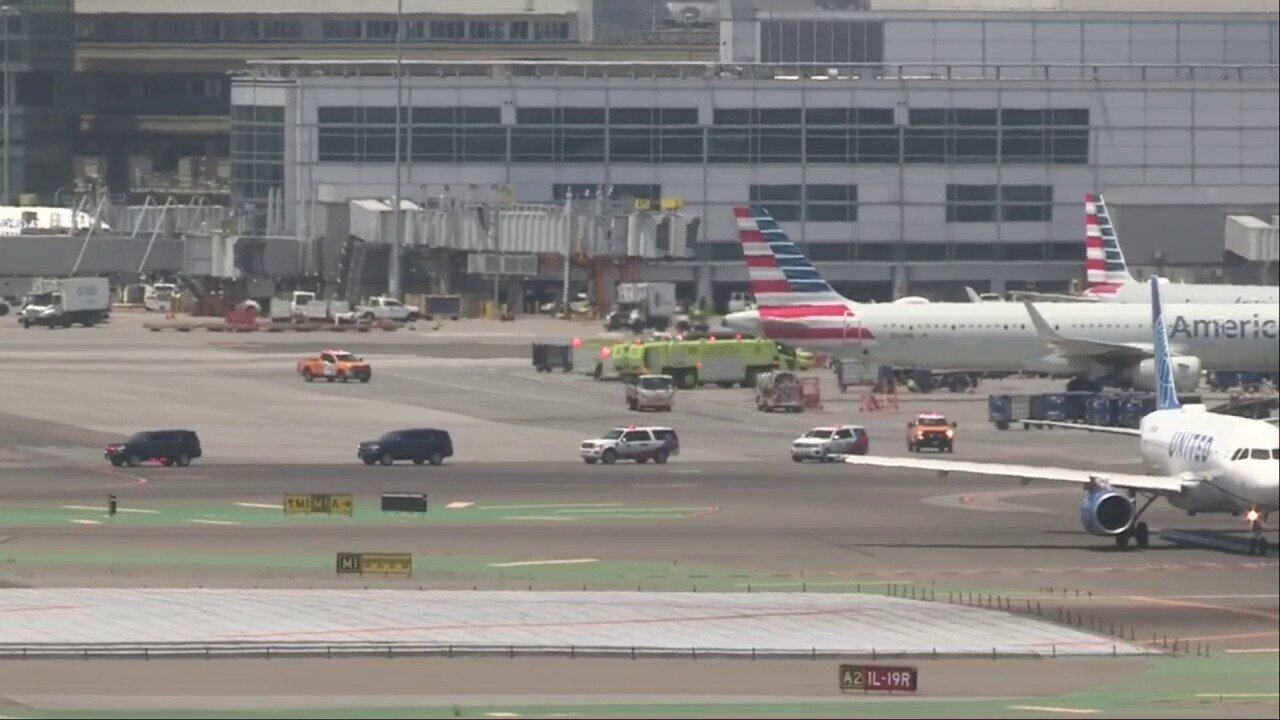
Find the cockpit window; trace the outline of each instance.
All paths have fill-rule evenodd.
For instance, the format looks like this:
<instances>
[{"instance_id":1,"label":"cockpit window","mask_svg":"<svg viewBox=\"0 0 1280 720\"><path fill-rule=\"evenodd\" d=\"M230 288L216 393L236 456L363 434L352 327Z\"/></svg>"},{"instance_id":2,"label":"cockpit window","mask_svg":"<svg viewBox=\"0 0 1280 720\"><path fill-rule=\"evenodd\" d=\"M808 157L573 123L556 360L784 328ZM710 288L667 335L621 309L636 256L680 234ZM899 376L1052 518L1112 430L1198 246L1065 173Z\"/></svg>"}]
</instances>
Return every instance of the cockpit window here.
<instances>
[{"instance_id":1,"label":"cockpit window","mask_svg":"<svg viewBox=\"0 0 1280 720\"><path fill-rule=\"evenodd\" d=\"M1269 451L1264 448L1255 448L1250 450L1250 459L1258 459L1265 460L1269 459L1270 455Z\"/></svg>"},{"instance_id":2,"label":"cockpit window","mask_svg":"<svg viewBox=\"0 0 1280 720\"><path fill-rule=\"evenodd\" d=\"M1280 448L1272 448L1271 451L1271 460L1280 460Z\"/></svg>"},{"instance_id":3,"label":"cockpit window","mask_svg":"<svg viewBox=\"0 0 1280 720\"><path fill-rule=\"evenodd\" d=\"M1247 454L1247 450L1243 449L1237 449L1233 454L1230 461L1237 461L1243 458Z\"/></svg>"}]
</instances>

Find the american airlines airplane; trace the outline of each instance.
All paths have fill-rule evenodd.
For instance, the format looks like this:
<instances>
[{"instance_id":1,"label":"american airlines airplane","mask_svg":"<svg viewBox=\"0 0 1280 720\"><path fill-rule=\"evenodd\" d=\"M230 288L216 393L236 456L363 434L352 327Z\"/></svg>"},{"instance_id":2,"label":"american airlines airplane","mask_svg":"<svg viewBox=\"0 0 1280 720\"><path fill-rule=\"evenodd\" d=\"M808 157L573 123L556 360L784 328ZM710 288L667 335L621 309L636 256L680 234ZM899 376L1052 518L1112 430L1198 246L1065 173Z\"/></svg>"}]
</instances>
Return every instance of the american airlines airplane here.
<instances>
[{"instance_id":1,"label":"american airlines airplane","mask_svg":"<svg viewBox=\"0 0 1280 720\"><path fill-rule=\"evenodd\" d=\"M912 369L966 372L1034 372L1073 376L1067 390L1095 389L1103 385L1155 390L1155 371L1149 314L1145 305L1080 303L992 303L856 304L834 291L763 207L734 208L757 309L728 314L723 322L732 329L848 358ZM1176 386L1188 393L1198 386L1202 370L1275 372L1280 363L1280 303L1263 304L1179 304L1171 320L1170 340Z\"/></svg>"},{"instance_id":2,"label":"american airlines airplane","mask_svg":"<svg viewBox=\"0 0 1280 720\"><path fill-rule=\"evenodd\" d=\"M1102 195L1086 194L1085 201L1086 289L1079 295L1040 293L1020 291L1012 293L1017 299L1085 301L1112 303L1144 303L1148 301L1145 284L1135 280L1130 273ZM1163 280L1162 294L1165 304L1184 303L1275 303L1280 301L1280 287L1260 285L1194 284L1171 283Z\"/></svg>"},{"instance_id":3,"label":"american airlines airplane","mask_svg":"<svg viewBox=\"0 0 1280 720\"><path fill-rule=\"evenodd\" d=\"M1150 529L1139 517L1157 498L1164 497L1171 505L1192 515L1199 513L1230 513L1247 517L1253 532L1248 552L1267 555L1267 543L1261 532L1268 514L1280 508L1280 429L1270 422L1207 412L1205 405L1180 405L1174 380L1173 361L1160 299L1163 284L1151 279L1151 308L1158 390L1157 409L1143 418L1138 429L1051 423L1059 427L1136 436L1146 475L1022 465L876 456L843 456L847 464L934 471L944 475L954 472L984 476L1077 483L1083 486L1086 494L1079 515L1084 528L1093 535L1114 537L1117 545L1124 548L1132 538L1139 547L1148 547ZM1145 502L1139 507L1134 500L1140 496Z\"/></svg>"}]
</instances>

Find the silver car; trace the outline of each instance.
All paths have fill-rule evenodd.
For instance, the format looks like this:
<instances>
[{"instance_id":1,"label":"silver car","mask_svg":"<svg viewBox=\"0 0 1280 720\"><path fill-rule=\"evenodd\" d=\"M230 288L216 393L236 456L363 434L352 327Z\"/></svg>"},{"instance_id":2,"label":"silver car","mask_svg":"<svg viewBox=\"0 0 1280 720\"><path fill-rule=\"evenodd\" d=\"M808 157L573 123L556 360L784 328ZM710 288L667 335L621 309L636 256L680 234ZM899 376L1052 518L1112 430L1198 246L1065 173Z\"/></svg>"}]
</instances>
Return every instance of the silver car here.
<instances>
[{"instance_id":1,"label":"silver car","mask_svg":"<svg viewBox=\"0 0 1280 720\"><path fill-rule=\"evenodd\" d=\"M612 464L621 459L630 459L642 464L651 459L658 464L665 463L670 456L679 454L679 440L675 431L668 427L640 427L633 426L625 428L615 428L605 433L599 438L587 440L581 444L580 455L586 464L593 464L598 461L607 464Z\"/></svg>"}]
</instances>

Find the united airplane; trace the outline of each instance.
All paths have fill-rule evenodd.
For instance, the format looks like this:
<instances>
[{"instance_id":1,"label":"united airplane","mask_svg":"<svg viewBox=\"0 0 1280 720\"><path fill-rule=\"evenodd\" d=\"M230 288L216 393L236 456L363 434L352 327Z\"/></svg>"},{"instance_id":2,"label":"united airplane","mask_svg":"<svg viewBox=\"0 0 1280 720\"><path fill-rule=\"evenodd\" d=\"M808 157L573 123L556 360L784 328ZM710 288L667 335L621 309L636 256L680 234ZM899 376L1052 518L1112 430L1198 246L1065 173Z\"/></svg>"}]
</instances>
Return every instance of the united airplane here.
<instances>
[{"instance_id":1,"label":"united airplane","mask_svg":"<svg viewBox=\"0 0 1280 720\"><path fill-rule=\"evenodd\" d=\"M1280 429L1270 422L1207 412L1203 405L1181 405L1175 383L1171 350L1160 298L1162 282L1151 279L1151 309L1157 381L1157 410L1143 417L1138 429L1052 423L1059 427L1137 436L1145 475L1038 466L876 456L849 456L842 459L849 464L985 476L1077 483L1086 491L1079 515L1084 528L1093 535L1114 537L1117 545L1124 548L1133 539L1140 548L1149 545L1149 528L1140 518L1153 501L1161 497L1186 513L1227 513L1246 516L1253 530L1248 552L1266 555L1267 543L1262 534L1263 523L1280 505Z\"/></svg>"},{"instance_id":2,"label":"united airplane","mask_svg":"<svg viewBox=\"0 0 1280 720\"><path fill-rule=\"evenodd\" d=\"M1085 267L1086 287L1080 295L1041 293L1019 291L1012 294L1019 299L1089 301L1108 303L1146 303L1148 299L1145 284L1134 279L1128 267L1104 199L1101 195L1087 194L1085 198ZM1280 287L1259 285L1199 284L1170 283L1163 281L1162 296L1165 304L1188 303L1275 303L1280 301Z\"/></svg>"},{"instance_id":3,"label":"united airplane","mask_svg":"<svg viewBox=\"0 0 1280 720\"><path fill-rule=\"evenodd\" d=\"M1151 390L1156 388L1150 315L1145 305L1082 303L993 303L857 304L836 293L763 207L738 207L735 214L757 309L730 314L723 322L731 328L842 357L919 370L1039 372L1072 377L1068 390L1094 389L1102 384ZM1181 304L1172 316L1170 336L1175 384L1186 393L1197 388L1202 370L1274 372L1280 362L1280 304Z\"/></svg>"}]
</instances>

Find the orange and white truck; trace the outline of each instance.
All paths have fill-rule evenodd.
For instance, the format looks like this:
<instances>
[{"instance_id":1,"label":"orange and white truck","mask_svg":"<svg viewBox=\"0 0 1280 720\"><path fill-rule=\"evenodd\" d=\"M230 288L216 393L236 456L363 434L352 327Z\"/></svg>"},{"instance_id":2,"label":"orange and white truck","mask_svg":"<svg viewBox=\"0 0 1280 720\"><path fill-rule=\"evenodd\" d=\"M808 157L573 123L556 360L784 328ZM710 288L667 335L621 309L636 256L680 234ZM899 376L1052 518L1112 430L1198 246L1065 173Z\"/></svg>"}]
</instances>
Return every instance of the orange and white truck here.
<instances>
[{"instance_id":1,"label":"orange and white truck","mask_svg":"<svg viewBox=\"0 0 1280 720\"><path fill-rule=\"evenodd\" d=\"M311 382L318 378L322 378L328 382L357 380L363 383L369 382L371 378L371 367L368 362L347 351L341 350L323 350L316 356L299 359L297 363L297 371L306 382Z\"/></svg>"}]
</instances>

